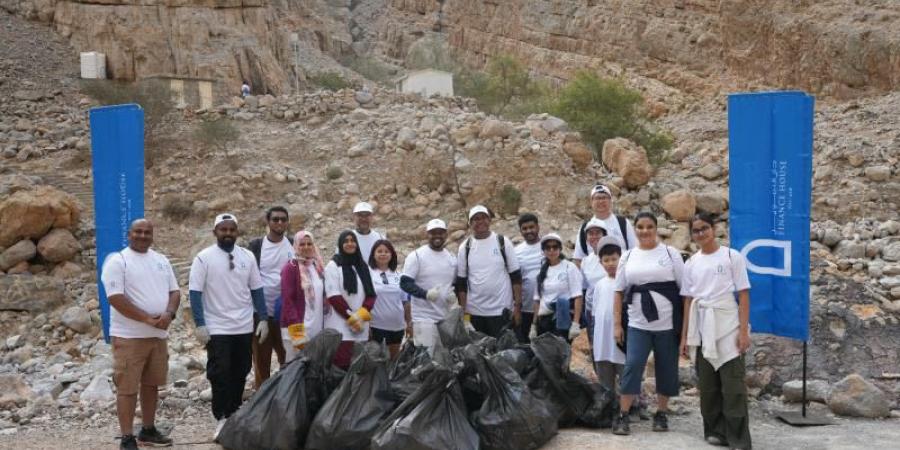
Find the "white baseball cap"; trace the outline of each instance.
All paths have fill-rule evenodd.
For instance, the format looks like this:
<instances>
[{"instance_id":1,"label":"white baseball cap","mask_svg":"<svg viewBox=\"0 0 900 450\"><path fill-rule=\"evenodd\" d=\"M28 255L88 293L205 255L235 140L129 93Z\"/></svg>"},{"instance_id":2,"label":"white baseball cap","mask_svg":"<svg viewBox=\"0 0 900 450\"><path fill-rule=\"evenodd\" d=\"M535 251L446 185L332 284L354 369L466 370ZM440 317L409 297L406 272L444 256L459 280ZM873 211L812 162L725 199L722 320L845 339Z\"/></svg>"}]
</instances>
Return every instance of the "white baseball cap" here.
<instances>
[{"instance_id":1,"label":"white baseball cap","mask_svg":"<svg viewBox=\"0 0 900 450\"><path fill-rule=\"evenodd\" d=\"M427 223L426 227L426 231L430 231L436 229L441 229L445 230L447 229L447 225L446 224L443 220L439 219L432 219Z\"/></svg>"},{"instance_id":2,"label":"white baseball cap","mask_svg":"<svg viewBox=\"0 0 900 450\"><path fill-rule=\"evenodd\" d=\"M586 231L593 228L599 228L603 230L608 233L608 231L605 222L593 216L585 225L584 230Z\"/></svg>"},{"instance_id":3,"label":"white baseball cap","mask_svg":"<svg viewBox=\"0 0 900 450\"><path fill-rule=\"evenodd\" d=\"M603 248L608 245L614 245L618 247L622 250L624 250L624 247L621 242L617 237L613 236L603 236L598 242L596 247L599 254L599 250Z\"/></svg>"},{"instance_id":4,"label":"white baseball cap","mask_svg":"<svg viewBox=\"0 0 900 450\"><path fill-rule=\"evenodd\" d=\"M214 228L218 226L221 223L225 221L233 221L237 226L237 222L238 223L236 218L233 214L229 213L225 213L217 215L214 221Z\"/></svg>"},{"instance_id":5,"label":"white baseball cap","mask_svg":"<svg viewBox=\"0 0 900 450\"><path fill-rule=\"evenodd\" d=\"M488 217L492 216L491 215L489 211L485 206L481 205L477 205L470 209L468 216L468 220L471 221L474 216L479 213L483 213L489 216Z\"/></svg>"},{"instance_id":6,"label":"white baseball cap","mask_svg":"<svg viewBox=\"0 0 900 450\"><path fill-rule=\"evenodd\" d=\"M556 233L548 233L542 237L540 241L540 242L542 246L544 242L554 240L560 243L561 247L563 242L560 236Z\"/></svg>"},{"instance_id":7,"label":"white baseball cap","mask_svg":"<svg viewBox=\"0 0 900 450\"><path fill-rule=\"evenodd\" d=\"M594 195L602 193L605 194L611 198L612 198L612 194L610 189L606 186L601 184L597 184L592 188L591 193L591 197L592 199Z\"/></svg>"},{"instance_id":8,"label":"white baseball cap","mask_svg":"<svg viewBox=\"0 0 900 450\"><path fill-rule=\"evenodd\" d=\"M374 211L372 205L366 202L360 202L355 205L355 206L353 210L353 213L373 213Z\"/></svg>"}]
</instances>

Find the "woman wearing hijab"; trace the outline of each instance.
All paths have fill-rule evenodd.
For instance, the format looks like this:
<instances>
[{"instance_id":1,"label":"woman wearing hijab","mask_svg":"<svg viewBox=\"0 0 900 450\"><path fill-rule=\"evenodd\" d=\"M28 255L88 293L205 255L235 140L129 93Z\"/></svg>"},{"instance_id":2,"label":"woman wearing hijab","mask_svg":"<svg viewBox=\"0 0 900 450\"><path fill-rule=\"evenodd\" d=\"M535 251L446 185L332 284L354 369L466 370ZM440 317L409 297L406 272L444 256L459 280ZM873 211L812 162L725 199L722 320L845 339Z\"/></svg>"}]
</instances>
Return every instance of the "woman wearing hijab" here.
<instances>
[{"instance_id":1,"label":"woman wearing hijab","mask_svg":"<svg viewBox=\"0 0 900 450\"><path fill-rule=\"evenodd\" d=\"M286 263L281 272L282 303L279 319L283 341L291 344L286 346L286 361L290 361L297 356L299 350L322 330L324 323L324 285L323 281L324 265L311 233L300 230L294 237L294 258Z\"/></svg>"},{"instance_id":2,"label":"woman wearing hijab","mask_svg":"<svg viewBox=\"0 0 900 450\"><path fill-rule=\"evenodd\" d=\"M690 221L692 237L700 248L686 263L681 292L685 297L683 332L685 336L681 345L682 354L694 360L698 372L701 411L705 439L712 445L725 445L734 449L750 449L752 445L750 436L747 393L744 377L746 371L743 354L751 347L749 319L750 300L749 295L750 284L744 257L736 250L719 245L715 236L715 220L710 214L699 213Z\"/></svg>"},{"instance_id":3,"label":"woman wearing hijab","mask_svg":"<svg viewBox=\"0 0 900 450\"><path fill-rule=\"evenodd\" d=\"M356 236L351 230L345 230L340 234L337 244L338 252L325 267L324 278L325 297L332 311L325 316L325 327L339 331L343 336L341 344L334 358L334 364L346 370L350 364L354 342L369 340L369 328L368 323L371 319L370 311L375 306L376 294L371 279L369 269L362 257Z\"/></svg>"}]
</instances>

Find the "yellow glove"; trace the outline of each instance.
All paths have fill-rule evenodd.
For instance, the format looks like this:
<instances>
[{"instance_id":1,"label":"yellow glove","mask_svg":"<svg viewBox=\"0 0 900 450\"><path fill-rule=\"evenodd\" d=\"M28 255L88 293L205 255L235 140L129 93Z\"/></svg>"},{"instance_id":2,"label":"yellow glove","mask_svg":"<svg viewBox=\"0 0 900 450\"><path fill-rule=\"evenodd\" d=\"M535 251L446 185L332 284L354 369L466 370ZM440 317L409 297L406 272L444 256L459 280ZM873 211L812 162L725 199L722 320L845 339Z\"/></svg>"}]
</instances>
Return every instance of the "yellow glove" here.
<instances>
[{"instance_id":1,"label":"yellow glove","mask_svg":"<svg viewBox=\"0 0 900 450\"><path fill-rule=\"evenodd\" d=\"M463 318L465 323L469 324L471 321L471 315L467 313L465 313Z\"/></svg>"},{"instance_id":2,"label":"yellow glove","mask_svg":"<svg viewBox=\"0 0 900 450\"><path fill-rule=\"evenodd\" d=\"M308 340L305 333L305 325L301 323L302 324L294 324L287 327L289 337L293 346L298 349L302 349Z\"/></svg>"},{"instance_id":3,"label":"yellow glove","mask_svg":"<svg viewBox=\"0 0 900 450\"><path fill-rule=\"evenodd\" d=\"M362 307L355 312L348 316L347 323L353 332L358 333L362 331L363 329L364 322L367 322L371 320L371 316L369 312L366 308Z\"/></svg>"}]
</instances>

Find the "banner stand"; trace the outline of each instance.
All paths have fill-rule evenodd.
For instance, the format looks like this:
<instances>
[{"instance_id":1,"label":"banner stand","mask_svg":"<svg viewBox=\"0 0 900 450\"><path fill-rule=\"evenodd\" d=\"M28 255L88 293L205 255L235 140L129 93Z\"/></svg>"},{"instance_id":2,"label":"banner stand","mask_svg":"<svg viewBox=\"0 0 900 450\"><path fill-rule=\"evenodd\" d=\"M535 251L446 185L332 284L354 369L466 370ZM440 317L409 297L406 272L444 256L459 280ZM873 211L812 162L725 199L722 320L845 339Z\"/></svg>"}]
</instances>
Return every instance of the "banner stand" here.
<instances>
[{"instance_id":1,"label":"banner stand","mask_svg":"<svg viewBox=\"0 0 900 450\"><path fill-rule=\"evenodd\" d=\"M776 414L776 418L792 426L798 427L813 426L820 426L833 425L834 421L829 418L822 416L808 415L807 412L807 355L808 345L807 341L803 341L802 356L802 381L801 412L791 411L782 411Z\"/></svg>"}]
</instances>

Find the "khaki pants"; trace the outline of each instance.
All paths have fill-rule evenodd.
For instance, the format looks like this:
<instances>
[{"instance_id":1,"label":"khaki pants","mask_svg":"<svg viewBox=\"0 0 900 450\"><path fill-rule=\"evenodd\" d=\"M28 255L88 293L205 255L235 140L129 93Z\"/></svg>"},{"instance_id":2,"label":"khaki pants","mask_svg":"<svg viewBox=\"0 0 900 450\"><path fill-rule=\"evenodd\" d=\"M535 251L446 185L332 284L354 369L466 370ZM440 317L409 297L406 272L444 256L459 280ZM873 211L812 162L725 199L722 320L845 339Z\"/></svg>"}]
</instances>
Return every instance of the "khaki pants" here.
<instances>
[{"instance_id":1,"label":"khaki pants","mask_svg":"<svg viewBox=\"0 0 900 450\"><path fill-rule=\"evenodd\" d=\"M732 359L720 367L718 371L714 370L712 365L702 356L702 349L697 347L696 360L696 366L699 380L698 387L700 391L701 411L704 428L704 437L715 436L728 444L730 448L748 449L752 448L749 426L747 391L745 381L745 365L743 356Z\"/></svg>"},{"instance_id":2,"label":"khaki pants","mask_svg":"<svg viewBox=\"0 0 900 450\"><path fill-rule=\"evenodd\" d=\"M167 381L168 365L167 340L158 338L124 338L113 336L111 342L114 362L113 367L113 381L117 389L118 395L136 395L139 391L141 385L154 386L165 385Z\"/></svg>"},{"instance_id":3,"label":"khaki pants","mask_svg":"<svg viewBox=\"0 0 900 450\"><path fill-rule=\"evenodd\" d=\"M260 343L255 333L252 333L252 346L254 377L254 383L255 389L259 389L260 385L271 376L271 360L273 349L280 365L285 365L285 350L283 346L281 333L279 332L280 326L275 319L268 320L269 326L269 333L267 338L264 342ZM254 331L258 322L254 316Z\"/></svg>"}]
</instances>

